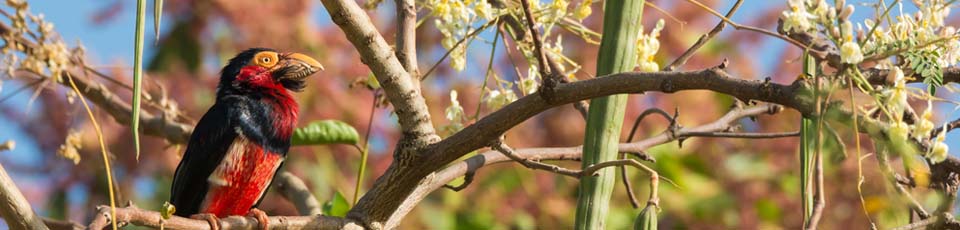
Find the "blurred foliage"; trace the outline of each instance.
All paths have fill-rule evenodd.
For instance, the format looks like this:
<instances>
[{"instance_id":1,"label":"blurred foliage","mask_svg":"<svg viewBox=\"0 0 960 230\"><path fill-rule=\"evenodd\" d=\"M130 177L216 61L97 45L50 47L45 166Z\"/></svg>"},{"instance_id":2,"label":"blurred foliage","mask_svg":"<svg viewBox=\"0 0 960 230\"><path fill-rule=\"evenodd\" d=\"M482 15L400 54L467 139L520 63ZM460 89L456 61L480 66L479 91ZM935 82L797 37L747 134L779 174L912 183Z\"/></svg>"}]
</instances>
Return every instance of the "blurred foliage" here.
<instances>
[{"instance_id":1,"label":"blurred foliage","mask_svg":"<svg viewBox=\"0 0 960 230\"><path fill-rule=\"evenodd\" d=\"M312 120L338 119L360 130L366 130L375 95L364 87L348 87L358 79L368 79L370 72L338 28L329 22L318 1L298 0L284 1L166 0L163 10L166 27L158 45L145 48L154 52L147 69L145 110L169 114L168 118L193 124L212 104L220 67L231 56L248 47L264 47L307 53L321 61L327 69L310 79L306 90L296 94L300 103L300 127ZM647 151L658 161L649 165L679 185L660 184L660 229L796 229L801 226L796 137L760 141L716 138L691 138L680 147L675 143L658 146ZM0 162L23 182L21 188L43 216L86 223L94 213L94 207L107 202L106 178L95 148L78 148L79 164L55 154L73 128L81 133L82 146L96 146L96 137L77 104L68 101L66 88L45 86L29 109L5 102L0 103L0 118L16 123L40 150L40 163L23 163L4 153ZM475 182L463 191L438 190L425 199L403 222L400 229L566 229L573 226L577 181L567 177L523 168L516 164L498 164L478 170ZM492 108L477 105L494 91L527 93L515 88L529 73L524 54L512 48L526 46L505 38L500 44L513 50L489 56L491 36L483 33L464 53L464 71L458 72L448 64L441 64L430 78L423 82L423 91L437 126L445 125L444 108L450 105L449 92L456 89L465 114L488 114ZM293 147L283 169L302 177L321 202L333 201L329 214L347 205L346 198L358 179L369 185L390 166L394 144L401 135L394 115L380 107L371 128L369 177L355 178L360 157L350 145ZM143 136L141 161L135 161L130 130L102 112L98 114L114 164L119 202L131 200L141 207L158 211L168 198L170 181L184 147L150 136ZM693 69L714 66L724 59L731 60L728 70L735 75L783 83L792 81L801 69L792 62L801 52L758 34L726 31L706 45L684 68ZM857 159L834 157L852 149L828 138L825 143L826 161L826 211L821 229L867 229L868 219L861 211L857 192ZM632 123L645 108L680 109L679 124L689 127L713 121L728 110L734 99L704 91L685 91L670 95L653 92L630 96L624 123ZM515 148L582 145L584 120L570 105L544 112L510 130L505 141ZM681 54L696 38L716 25L716 17L678 1L650 1L687 24L668 21L660 36L660 53L653 59L662 64ZM865 183L863 189L868 212L882 229L907 223L907 214L901 201L890 193L873 157L863 158ZM565 41L557 51L578 65L566 64L572 78L586 79L591 77L575 70L596 68L597 46L584 35L565 30L553 30L545 39ZM434 20L424 20L417 33L421 70L429 68L447 50L442 41L451 39L437 30ZM759 132L797 131L799 114L788 110L774 117L765 116L738 121L743 130ZM640 210L630 207L622 184L616 184L607 224L610 229L630 229ZM101 81L120 97L129 98L130 71L125 68L90 63L119 82ZM739 23L766 28L775 28L781 7L740 12ZM395 28L391 3L369 11L384 36L392 39ZM296 215L294 205L270 191L260 208L273 215ZM664 120L648 119L641 123L638 138L654 136L668 126ZM486 90L479 87L487 69L475 64L491 61L497 85ZM928 208L943 199L931 190L917 189L914 195ZM846 127L850 122L841 120L835 124L838 139L850 144L854 136ZM110 16L124 8L110 5L93 17L98 20L129 20ZM666 14L648 9L642 23L651 29ZM578 22L595 31L600 29L601 18L594 14ZM644 184L645 173L629 169L630 178ZM2 96L12 92L9 81L31 82L0 77L5 82ZM718 10L730 5L716 1L701 1ZM765 42L776 43L769 55L757 58L759 52L768 52ZM645 197L648 187L635 185L637 196ZM894 156L892 164L902 171L901 157ZM602 2L585 6L601 13ZM553 162L574 169L577 162ZM582 9L578 1L566 8ZM865 143L864 154L875 151ZM425 16L433 9L420 11Z\"/></svg>"}]
</instances>

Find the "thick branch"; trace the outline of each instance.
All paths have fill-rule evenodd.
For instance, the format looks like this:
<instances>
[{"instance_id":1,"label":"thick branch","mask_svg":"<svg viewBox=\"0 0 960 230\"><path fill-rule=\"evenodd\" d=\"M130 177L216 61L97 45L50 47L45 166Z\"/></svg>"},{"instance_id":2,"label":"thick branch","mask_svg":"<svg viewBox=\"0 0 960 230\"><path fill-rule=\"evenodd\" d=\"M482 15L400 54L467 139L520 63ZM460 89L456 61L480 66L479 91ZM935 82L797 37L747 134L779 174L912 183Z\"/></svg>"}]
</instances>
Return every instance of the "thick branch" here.
<instances>
[{"instance_id":1,"label":"thick branch","mask_svg":"<svg viewBox=\"0 0 960 230\"><path fill-rule=\"evenodd\" d=\"M41 218L33 211L30 205L19 189L0 164L0 214L11 229L48 229Z\"/></svg>"},{"instance_id":2,"label":"thick branch","mask_svg":"<svg viewBox=\"0 0 960 230\"><path fill-rule=\"evenodd\" d=\"M127 223L145 227L158 228L162 226L166 229L189 229L202 230L211 229L210 223L205 220L192 219L177 216L173 216L169 219L161 220L161 216L159 212L141 209L133 206L116 209L117 217L115 218L118 223ZM270 216L268 229L363 229L359 225L342 218L323 216ZM222 230L255 230L260 229L257 220L253 217L232 216L220 219L220 226ZM110 224L109 211L109 207L105 206L98 206L98 214L89 226L89 229L103 229Z\"/></svg>"},{"instance_id":3,"label":"thick branch","mask_svg":"<svg viewBox=\"0 0 960 230\"><path fill-rule=\"evenodd\" d=\"M361 57L361 61L370 67L395 109L405 139L414 147L424 146L439 139L435 132L427 106L414 81L394 54L393 50L380 34L365 12L355 1L341 0L322 0L333 21L343 30L348 40L356 47Z\"/></svg>"},{"instance_id":4,"label":"thick branch","mask_svg":"<svg viewBox=\"0 0 960 230\"><path fill-rule=\"evenodd\" d=\"M406 215L410 210L430 193L444 186L456 178L473 173L482 167L498 163L513 161L509 157L494 150L489 150L450 166L429 176L416 187L415 191L405 198L401 208L391 216L386 227L396 226ZM766 105L733 110L711 123L689 128L681 128L674 134L666 132L640 141L620 144L620 152L641 152L651 147L687 137L689 133L698 133L717 132L729 129L730 124L742 118L764 114L775 114L783 109L778 105L769 104ZM518 157L535 161L552 160L579 160L582 153L582 146L574 147L544 148L529 148L517 149L512 152Z\"/></svg>"},{"instance_id":5,"label":"thick branch","mask_svg":"<svg viewBox=\"0 0 960 230\"><path fill-rule=\"evenodd\" d=\"M585 99L616 94L658 91L669 93L685 90L707 89L734 96L744 101L757 100L770 102L797 109L804 113L809 113L811 106L804 106L808 103L793 95L800 85L782 85L770 82L745 80L732 77L719 67L697 71L675 72L623 73L565 84L557 85L554 101L546 101L536 93L522 98L491 114L454 135L434 145L430 149L436 151L428 161L441 165L450 162L468 152L482 147L515 125L551 107Z\"/></svg>"},{"instance_id":6,"label":"thick branch","mask_svg":"<svg viewBox=\"0 0 960 230\"><path fill-rule=\"evenodd\" d=\"M430 174L467 153L483 147L517 124L547 109L581 100L614 94L635 93L650 91L659 91L669 93L685 90L705 89L732 95L744 101L757 100L775 103L798 109L803 113L810 112L812 107L794 95L800 84L782 85L764 81L744 80L732 77L719 67L696 71L673 72L623 73L570 83L560 84L553 91L554 95L549 102L538 92L524 97L485 117L445 140L429 146L421 153L422 159L415 159L416 165L409 167L402 167L403 160L396 161L351 211L352 216L374 226L366 226L373 228L382 227L397 208L402 208L401 203Z\"/></svg>"}]
</instances>

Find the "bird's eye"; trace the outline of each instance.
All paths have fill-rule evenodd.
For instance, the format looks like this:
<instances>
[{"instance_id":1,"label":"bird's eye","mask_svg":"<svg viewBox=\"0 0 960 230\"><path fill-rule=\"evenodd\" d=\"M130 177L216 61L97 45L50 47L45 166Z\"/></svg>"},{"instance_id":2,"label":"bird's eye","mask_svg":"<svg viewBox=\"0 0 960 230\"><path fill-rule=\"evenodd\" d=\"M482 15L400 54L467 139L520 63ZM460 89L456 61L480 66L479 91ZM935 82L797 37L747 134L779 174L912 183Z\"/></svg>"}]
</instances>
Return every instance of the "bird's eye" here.
<instances>
[{"instance_id":1,"label":"bird's eye","mask_svg":"<svg viewBox=\"0 0 960 230\"><path fill-rule=\"evenodd\" d=\"M253 64L268 68L274 67L279 59L277 53L268 51L264 51L266 52L261 52L256 55L252 60Z\"/></svg>"}]
</instances>

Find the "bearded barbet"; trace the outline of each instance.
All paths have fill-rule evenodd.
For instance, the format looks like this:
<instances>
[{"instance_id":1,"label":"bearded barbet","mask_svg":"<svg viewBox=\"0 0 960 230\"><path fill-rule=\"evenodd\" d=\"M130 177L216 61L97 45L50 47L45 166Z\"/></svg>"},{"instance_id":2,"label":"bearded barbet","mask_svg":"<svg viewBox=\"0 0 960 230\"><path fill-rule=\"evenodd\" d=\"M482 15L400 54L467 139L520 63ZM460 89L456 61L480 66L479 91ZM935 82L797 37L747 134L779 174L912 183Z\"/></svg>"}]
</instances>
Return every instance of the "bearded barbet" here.
<instances>
[{"instance_id":1,"label":"bearded barbet","mask_svg":"<svg viewBox=\"0 0 960 230\"><path fill-rule=\"evenodd\" d=\"M215 218L236 215L248 215L257 218L262 229L267 227L267 216L256 207L263 198L290 147L290 140L298 115L298 106L290 92L303 90L307 77L324 68L314 59L300 53L284 53L264 48L253 48L242 52L232 59L222 70L215 103L203 116L196 125L173 179L170 202L176 207L175 215L209 220L212 227L218 227L219 221Z\"/></svg>"}]
</instances>

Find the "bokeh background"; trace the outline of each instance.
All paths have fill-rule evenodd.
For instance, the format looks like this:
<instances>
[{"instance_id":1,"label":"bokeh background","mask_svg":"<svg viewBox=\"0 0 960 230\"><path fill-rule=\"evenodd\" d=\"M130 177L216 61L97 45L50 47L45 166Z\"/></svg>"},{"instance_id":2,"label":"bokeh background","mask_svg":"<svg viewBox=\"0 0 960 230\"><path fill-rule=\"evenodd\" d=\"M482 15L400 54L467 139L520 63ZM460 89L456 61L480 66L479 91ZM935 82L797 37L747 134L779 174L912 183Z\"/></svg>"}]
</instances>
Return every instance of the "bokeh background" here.
<instances>
[{"instance_id":1,"label":"bokeh background","mask_svg":"<svg viewBox=\"0 0 960 230\"><path fill-rule=\"evenodd\" d=\"M311 78L307 89L297 95L301 106L300 124L319 119L340 119L366 131L374 94L362 87L350 87L358 79L366 79L370 72L318 1L165 0L159 43L148 39L145 87L154 97L167 97L183 112L180 117L193 124L212 104L220 67L228 58L248 47L264 47L307 53L321 61L327 69ZM795 229L801 226L797 139L747 140L692 138L680 148L674 142L649 151L658 161L650 165L681 186L661 185L661 227L668 229ZM57 86L13 92L29 82L0 75L0 112L0 141L15 140L17 149L0 154L0 163L6 168L40 215L56 219L66 219L86 224L94 213L94 206L108 203L106 180L94 132L79 103L68 103L66 88ZM437 190L404 220L401 229L561 229L573 226L577 180L549 173L525 169L515 164L501 164L479 170L475 183L461 192ZM89 63L123 83L131 82L135 2L122 0L30 1L31 12L43 14L68 44L85 46ZM142 208L157 209L169 197L169 184L183 148L152 136L143 137L141 160L135 161L130 130L102 112L97 112L113 161L120 202L131 200ZM698 53L683 69L711 67L726 59L730 60L729 72L746 79L772 78L774 82L789 83L798 76L800 51L777 39L728 27ZM351 198L360 156L351 146L292 147L285 169L303 178L321 203L328 200L338 191ZM491 112L477 105L494 34L490 29L468 47L466 70L457 73L444 62L422 87L437 126L447 124L443 114L452 88L458 91L467 114ZM719 19L684 1L651 1L670 15L647 8L643 20L648 29L660 18L667 18L657 59L664 66L715 25ZM856 193L856 157L843 158L832 152L826 167L827 203L823 229L865 229L868 223ZM507 133L507 142L514 147L573 146L582 144L585 121L570 105L546 111ZM655 107L670 111L679 107L681 125L690 126L711 122L727 111L734 99L702 90L668 95L653 93L631 96L625 121L631 123L642 110ZM868 210L881 227L906 224L907 210L894 203L879 175L874 157L864 159L864 195ZM372 126L370 168L364 183L370 185L389 165L394 144L400 134L389 108L377 108ZM779 13L786 7L786 2L747 0L732 20L745 24L774 30ZM429 69L445 52L432 19L417 28L420 70ZM745 130L774 132L798 130L799 115L793 110L776 115L740 121ZM607 225L612 229L629 229L639 210L630 206L622 186L618 183ZM562 33L565 53L593 73L597 48L570 34ZM393 1L387 1L369 12L383 35L392 41L395 28ZM514 49L513 41L500 42L494 57L494 71L505 79L517 80L514 64L503 49ZM296 215L291 203L271 192L260 207L273 215ZM80 163L60 157L57 153L71 132L81 134ZM663 119L651 118L641 123L638 139L656 134L668 125ZM593 4L594 14L583 23L599 32L602 2ZM937 123L958 117L953 107L938 105ZM917 194L923 204L934 205L940 198L921 189ZM724 13L734 1L702 1ZM131 92L117 84L104 83L125 99ZM526 73L526 63L512 50L520 73ZM864 9L853 16L855 22L874 14ZM844 127L839 134L851 144L853 135ZM642 173L631 170L635 183L645 183ZM956 132L947 138L951 146L960 144ZM641 197L645 197L646 186L636 186ZM905 13L916 9L910 4L903 5ZM957 17L950 17L948 25L958 25ZM948 97L949 91L941 90L941 96ZM575 168L580 163L562 163Z\"/></svg>"}]
</instances>

